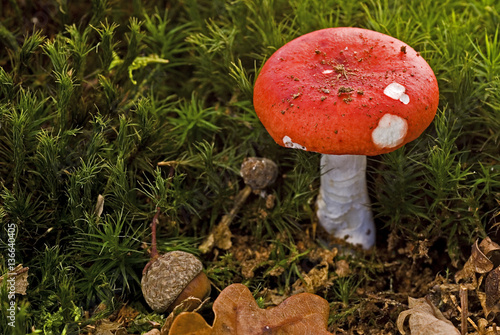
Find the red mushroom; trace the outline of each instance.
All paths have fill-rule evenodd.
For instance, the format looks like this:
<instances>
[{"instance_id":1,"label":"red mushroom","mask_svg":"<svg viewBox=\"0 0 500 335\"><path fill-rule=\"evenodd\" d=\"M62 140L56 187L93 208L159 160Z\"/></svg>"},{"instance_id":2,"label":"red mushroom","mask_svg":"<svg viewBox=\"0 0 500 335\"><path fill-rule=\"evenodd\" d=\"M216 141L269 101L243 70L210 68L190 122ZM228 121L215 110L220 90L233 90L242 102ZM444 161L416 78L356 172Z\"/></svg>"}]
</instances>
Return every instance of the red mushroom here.
<instances>
[{"instance_id":1,"label":"red mushroom","mask_svg":"<svg viewBox=\"0 0 500 335\"><path fill-rule=\"evenodd\" d=\"M278 144L287 147L322 153L323 172L319 197L317 201L320 224L330 233L349 242L369 248L375 243L375 232L366 185L365 172L367 155L377 155L390 152L417 138L432 122L438 106L439 92L436 78L431 68L418 52L405 43L387 35L364 29L343 27L324 29L306 34L288 43L273 54L262 68L254 86L254 107L259 118L269 133Z\"/></svg>"}]
</instances>

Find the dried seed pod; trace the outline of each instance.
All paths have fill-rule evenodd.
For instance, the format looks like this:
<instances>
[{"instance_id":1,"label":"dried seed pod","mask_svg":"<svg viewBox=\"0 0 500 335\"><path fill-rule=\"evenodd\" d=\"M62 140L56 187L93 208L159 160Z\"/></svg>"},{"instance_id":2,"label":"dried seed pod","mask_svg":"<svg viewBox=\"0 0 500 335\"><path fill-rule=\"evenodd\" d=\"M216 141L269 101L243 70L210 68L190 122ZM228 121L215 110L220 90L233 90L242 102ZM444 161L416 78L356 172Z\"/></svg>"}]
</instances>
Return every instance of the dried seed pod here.
<instances>
[{"instance_id":1,"label":"dried seed pod","mask_svg":"<svg viewBox=\"0 0 500 335\"><path fill-rule=\"evenodd\" d=\"M259 194L265 198L265 193L264 188L272 184L276 180L278 173L278 166L271 160L266 158L250 157L244 160L241 166L240 173L246 185L237 195L234 201L234 205L230 212L222 217L222 219L216 227L212 229L209 235L199 247L199 250L204 254L212 250L214 246L220 249L227 250L231 248L232 244L231 239L232 235L229 226L241 207L252 192ZM266 206L274 206L272 197L269 204L266 200Z\"/></svg>"},{"instance_id":2,"label":"dried seed pod","mask_svg":"<svg viewBox=\"0 0 500 335\"><path fill-rule=\"evenodd\" d=\"M210 294L210 281L204 273L201 261L191 254L183 251L173 251L160 256L150 264L143 276L141 282L143 296L150 307L156 312L161 313L170 311L188 297L193 296L202 300Z\"/></svg>"},{"instance_id":3,"label":"dried seed pod","mask_svg":"<svg viewBox=\"0 0 500 335\"><path fill-rule=\"evenodd\" d=\"M245 184L250 186L254 190L261 190L272 184L276 179L278 173L278 169L276 164L272 160L265 158L253 157L249 157L244 160L241 166L240 172Z\"/></svg>"}]
</instances>

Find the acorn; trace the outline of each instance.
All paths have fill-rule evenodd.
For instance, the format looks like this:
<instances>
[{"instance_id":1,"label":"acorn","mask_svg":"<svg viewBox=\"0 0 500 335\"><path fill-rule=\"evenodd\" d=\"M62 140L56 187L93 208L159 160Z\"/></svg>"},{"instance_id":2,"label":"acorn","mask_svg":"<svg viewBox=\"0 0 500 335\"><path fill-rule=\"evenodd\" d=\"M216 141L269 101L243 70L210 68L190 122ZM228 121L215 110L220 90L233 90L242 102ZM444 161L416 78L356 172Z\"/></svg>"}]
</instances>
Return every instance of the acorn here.
<instances>
[{"instance_id":1,"label":"acorn","mask_svg":"<svg viewBox=\"0 0 500 335\"><path fill-rule=\"evenodd\" d=\"M172 251L159 256L156 247L156 229L159 213L159 208L152 222L152 244L151 261L144 267L141 283L142 293L148 305L157 313L171 312L177 306L189 297L193 297L203 300L210 295L211 287L210 281L203 271L203 266L200 260L193 255L183 251Z\"/></svg>"},{"instance_id":2,"label":"acorn","mask_svg":"<svg viewBox=\"0 0 500 335\"><path fill-rule=\"evenodd\" d=\"M151 264L142 278L141 283L143 295L147 303L154 311L159 313L170 312L176 306L189 297L194 297L203 300L210 294L211 288L209 279L203 271L203 266L200 260L193 255L189 253L181 251L172 251L160 256Z\"/></svg>"}]
</instances>

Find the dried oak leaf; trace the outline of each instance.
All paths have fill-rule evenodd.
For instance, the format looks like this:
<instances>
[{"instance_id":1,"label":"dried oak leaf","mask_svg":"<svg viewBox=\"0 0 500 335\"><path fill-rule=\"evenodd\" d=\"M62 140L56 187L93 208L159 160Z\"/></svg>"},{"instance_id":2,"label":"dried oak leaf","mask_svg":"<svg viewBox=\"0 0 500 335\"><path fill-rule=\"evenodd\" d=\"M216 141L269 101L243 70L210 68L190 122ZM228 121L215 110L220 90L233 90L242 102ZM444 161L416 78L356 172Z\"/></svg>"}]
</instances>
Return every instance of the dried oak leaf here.
<instances>
[{"instance_id":1,"label":"dried oak leaf","mask_svg":"<svg viewBox=\"0 0 500 335\"><path fill-rule=\"evenodd\" d=\"M463 269L457 272L455 276L455 279L457 282L463 279L467 279L472 280L473 286L477 287L481 284L477 282L476 273L482 274L487 273L493 269L494 265L490 258L490 253L494 251L500 250L500 245L494 242L488 237L478 244L478 240L472 245L471 255L467 261L464 265Z\"/></svg>"},{"instance_id":2,"label":"dried oak leaf","mask_svg":"<svg viewBox=\"0 0 500 335\"><path fill-rule=\"evenodd\" d=\"M181 313L174 321L169 331L169 335L186 335L190 334L203 335L217 335L284 334L297 334L332 335L327 330L327 324L329 312L329 305L327 301L317 295L306 293L297 294L290 297L277 306L269 309L263 309L259 308L248 288L241 284L232 284L222 291L213 305L215 316L213 327L209 326L199 314L191 312Z\"/></svg>"},{"instance_id":3,"label":"dried oak leaf","mask_svg":"<svg viewBox=\"0 0 500 335\"><path fill-rule=\"evenodd\" d=\"M165 322L161 328L161 335L167 335L176 316L184 312L195 312L202 308L205 303L209 301L209 298L203 301L193 296L187 298L174 308L172 312L168 316L165 321Z\"/></svg>"},{"instance_id":4,"label":"dried oak leaf","mask_svg":"<svg viewBox=\"0 0 500 335\"><path fill-rule=\"evenodd\" d=\"M407 318L409 317L409 328L412 335L459 335L460 333L453 325L451 322L444 317L440 310L435 307L428 299L424 298L416 299L409 297L409 305L410 309L400 313L397 320L397 326L401 334L405 335L404 325Z\"/></svg>"},{"instance_id":5,"label":"dried oak leaf","mask_svg":"<svg viewBox=\"0 0 500 335\"><path fill-rule=\"evenodd\" d=\"M476 272L480 273L484 273L488 272L492 270L494 266L490 259L491 252L500 250L500 245L494 242L487 236L478 246L477 239L472 251L471 259L473 257Z\"/></svg>"}]
</instances>

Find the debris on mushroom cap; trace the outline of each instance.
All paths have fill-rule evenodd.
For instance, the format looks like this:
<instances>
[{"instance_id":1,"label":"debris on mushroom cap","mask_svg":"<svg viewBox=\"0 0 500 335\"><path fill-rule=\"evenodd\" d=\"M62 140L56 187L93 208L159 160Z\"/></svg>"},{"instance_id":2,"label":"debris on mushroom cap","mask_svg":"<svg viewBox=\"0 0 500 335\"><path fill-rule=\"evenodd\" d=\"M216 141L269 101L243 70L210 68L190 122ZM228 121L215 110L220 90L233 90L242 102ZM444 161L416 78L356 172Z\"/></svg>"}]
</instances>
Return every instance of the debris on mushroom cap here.
<instances>
[{"instance_id":1,"label":"debris on mushroom cap","mask_svg":"<svg viewBox=\"0 0 500 335\"><path fill-rule=\"evenodd\" d=\"M241 166L240 172L245 184L249 185L253 190L261 190L272 184L276 179L278 172L278 167L272 160L265 158L254 157L250 157L245 159Z\"/></svg>"},{"instance_id":2,"label":"debris on mushroom cap","mask_svg":"<svg viewBox=\"0 0 500 335\"><path fill-rule=\"evenodd\" d=\"M290 148L299 149L307 151L307 148L297 143L294 143L289 136L284 136L283 139L284 146Z\"/></svg>"},{"instance_id":3,"label":"debris on mushroom cap","mask_svg":"<svg viewBox=\"0 0 500 335\"><path fill-rule=\"evenodd\" d=\"M384 34L360 28L343 27L319 30L302 36L288 43L272 55L260 71L254 89L254 107L259 118L275 141L282 146L329 154L375 155L392 151L417 138L431 123L438 107L439 91L434 73L425 60L412 48L403 42Z\"/></svg>"},{"instance_id":4,"label":"debris on mushroom cap","mask_svg":"<svg viewBox=\"0 0 500 335\"><path fill-rule=\"evenodd\" d=\"M155 260L143 276L141 282L141 286L144 298L150 307L155 311L160 313L165 312L189 283L202 271L203 267L201 261L191 254L183 251L173 251L162 255Z\"/></svg>"}]
</instances>

